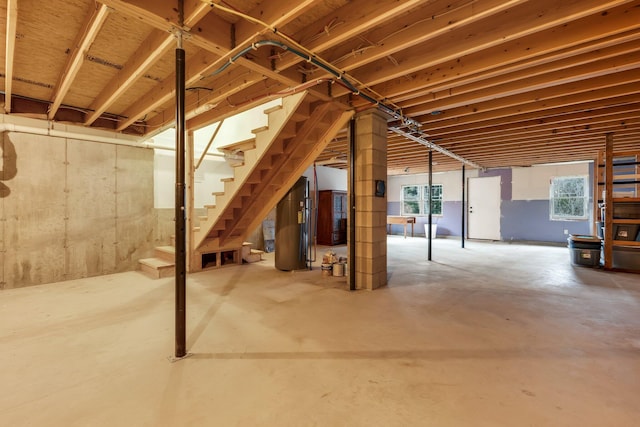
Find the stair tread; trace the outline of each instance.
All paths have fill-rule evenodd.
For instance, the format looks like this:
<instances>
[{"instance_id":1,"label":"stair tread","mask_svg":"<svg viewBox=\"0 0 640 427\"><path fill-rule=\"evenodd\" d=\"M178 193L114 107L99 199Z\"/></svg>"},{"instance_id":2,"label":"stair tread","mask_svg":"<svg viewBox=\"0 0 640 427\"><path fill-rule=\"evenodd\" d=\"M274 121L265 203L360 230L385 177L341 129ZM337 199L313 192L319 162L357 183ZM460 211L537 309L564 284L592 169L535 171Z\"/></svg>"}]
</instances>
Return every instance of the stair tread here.
<instances>
[{"instance_id":1,"label":"stair tread","mask_svg":"<svg viewBox=\"0 0 640 427\"><path fill-rule=\"evenodd\" d=\"M208 209L212 209L216 208L216 205L214 204L212 205L204 205L204 208Z\"/></svg>"},{"instance_id":2,"label":"stair tread","mask_svg":"<svg viewBox=\"0 0 640 427\"><path fill-rule=\"evenodd\" d=\"M175 266L175 263L170 262L157 258L153 257L155 258L149 258L139 259L138 262L142 264L144 264L155 269L159 269L173 267Z\"/></svg>"},{"instance_id":3,"label":"stair tread","mask_svg":"<svg viewBox=\"0 0 640 427\"><path fill-rule=\"evenodd\" d=\"M251 130L251 133L255 133L254 134L268 130L270 128L267 126L262 126Z\"/></svg>"},{"instance_id":4,"label":"stair tread","mask_svg":"<svg viewBox=\"0 0 640 427\"><path fill-rule=\"evenodd\" d=\"M265 253L264 251L256 249L251 249L250 253L253 254L261 254Z\"/></svg>"},{"instance_id":5,"label":"stair tread","mask_svg":"<svg viewBox=\"0 0 640 427\"><path fill-rule=\"evenodd\" d=\"M212 192L212 195L217 196L221 196L225 194L224 192Z\"/></svg>"},{"instance_id":6,"label":"stair tread","mask_svg":"<svg viewBox=\"0 0 640 427\"><path fill-rule=\"evenodd\" d=\"M264 114L268 114L272 112L278 111L282 109L282 105L275 105L275 106L268 108L263 111Z\"/></svg>"},{"instance_id":7,"label":"stair tread","mask_svg":"<svg viewBox=\"0 0 640 427\"><path fill-rule=\"evenodd\" d=\"M234 180L234 178L232 177L229 177L225 178L221 178L220 181L223 182L233 182Z\"/></svg>"},{"instance_id":8,"label":"stair tread","mask_svg":"<svg viewBox=\"0 0 640 427\"><path fill-rule=\"evenodd\" d=\"M235 152L244 151L257 148L256 147L255 137L239 141L233 143L218 147L219 150L229 152Z\"/></svg>"},{"instance_id":9,"label":"stair tread","mask_svg":"<svg viewBox=\"0 0 640 427\"><path fill-rule=\"evenodd\" d=\"M155 247L155 249L161 251L175 254L175 247L170 245L166 245L162 246L159 246Z\"/></svg>"}]
</instances>

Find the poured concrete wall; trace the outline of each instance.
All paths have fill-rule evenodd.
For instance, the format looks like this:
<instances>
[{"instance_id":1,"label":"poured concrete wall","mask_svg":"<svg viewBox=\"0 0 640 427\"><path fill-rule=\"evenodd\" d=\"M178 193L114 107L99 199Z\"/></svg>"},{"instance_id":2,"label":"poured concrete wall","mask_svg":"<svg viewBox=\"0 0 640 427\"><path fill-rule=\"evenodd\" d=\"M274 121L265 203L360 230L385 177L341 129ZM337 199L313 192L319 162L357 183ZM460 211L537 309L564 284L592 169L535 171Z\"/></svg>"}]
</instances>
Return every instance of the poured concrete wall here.
<instances>
[{"instance_id":1,"label":"poured concrete wall","mask_svg":"<svg viewBox=\"0 0 640 427\"><path fill-rule=\"evenodd\" d=\"M1 136L3 159L0 200L0 288L14 288L136 269L138 258L149 256L154 245L156 217L153 207L153 151L148 149L5 131ZM15 173L6 173L14 167Z\"/></svg>"}]
</instances>

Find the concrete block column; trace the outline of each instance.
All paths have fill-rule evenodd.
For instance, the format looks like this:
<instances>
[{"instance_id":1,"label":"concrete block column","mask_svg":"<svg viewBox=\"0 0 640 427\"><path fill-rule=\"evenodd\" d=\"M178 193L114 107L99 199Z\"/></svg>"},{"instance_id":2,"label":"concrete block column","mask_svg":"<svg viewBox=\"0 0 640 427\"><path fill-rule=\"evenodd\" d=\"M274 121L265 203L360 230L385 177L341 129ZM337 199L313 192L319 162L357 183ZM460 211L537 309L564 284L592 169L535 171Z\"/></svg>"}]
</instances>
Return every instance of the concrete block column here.
<instances>
[{"instance_id":1,"label":"concrete block column","mask_svg":"<svg viewBox=\"0 0 640 427\"><path fill-rule=\"evenodd\" d=\"M356 238L355 244L356 260L356 288L372 290L387 284L387 260L386 227L387 205L386 190L383 198L375 195L377 181L387 182L387 116L376 109L370 109L358 114L355 119L356 133L355 142L356 154L355 158Z\"/></svg>"}]
</instances>

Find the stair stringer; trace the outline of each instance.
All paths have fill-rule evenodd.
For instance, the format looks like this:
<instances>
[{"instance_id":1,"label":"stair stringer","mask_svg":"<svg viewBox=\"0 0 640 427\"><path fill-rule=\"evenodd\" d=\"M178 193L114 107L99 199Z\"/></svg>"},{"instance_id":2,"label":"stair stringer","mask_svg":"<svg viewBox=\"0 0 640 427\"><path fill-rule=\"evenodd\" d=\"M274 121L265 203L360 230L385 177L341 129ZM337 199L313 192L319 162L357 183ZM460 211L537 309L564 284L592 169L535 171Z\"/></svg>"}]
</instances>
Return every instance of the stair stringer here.
<instances>
[{"instance_id":1,"label":"stair stringer","mask_svg":"<svg viewBox=\"0 0 640 427\"><path fill-rule=\"evenodd\" d=\"M245 222L246 226L246 231L243 235L246 240L247 235L260 225L266 216L286 194L309 166L311 166L320 153L324 150L329 143L347 123L356 112L353 110L345 110L343 104L333 103L340 109L334 112L335 117L333 123L320 135L316 136L317 142L315 143L311 142L312 147L303 153L299 152L290 157L300 158L293 163L293 167L287 175L287 176L274 190L271 194L266 194L257 201L259 202L253 205L259 207L249 215L249 219ZM313 139L313 134L308 136Z\"/></svg>"},{"instance_id":2,"label":"stair stringer","mask_svg":"<svg viewBox=\"0 0 640 427\"><path fill-rule=\"evenodd\" d=\"M235 167L233 181L224 183L224 193L216 196L215 206L207 209L207 219L201 221L199 230L193 232L193 249L200 247L227 208L229 204L237 194L246 184L246 180L259 165L282 130L299 108L303 105L303 101L308 94L308 90L282 98L282 107L277 109L269 109L268 116L268 127L256 131L256 148L244 152L244 165Z\"/></svg>"}]
</instances>

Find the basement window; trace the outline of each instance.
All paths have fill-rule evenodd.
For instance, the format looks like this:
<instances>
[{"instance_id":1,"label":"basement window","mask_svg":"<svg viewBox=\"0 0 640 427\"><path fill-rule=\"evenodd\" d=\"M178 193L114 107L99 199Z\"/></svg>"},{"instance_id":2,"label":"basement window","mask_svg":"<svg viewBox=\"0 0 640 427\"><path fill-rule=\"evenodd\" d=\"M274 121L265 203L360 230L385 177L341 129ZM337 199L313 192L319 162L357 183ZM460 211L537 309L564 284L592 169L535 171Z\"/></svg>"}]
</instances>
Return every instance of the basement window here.
<instances>
[{"instance_id":1,"label":"basement window","mask_svg":"<svg viewBox=\"0 0 640 427\"><path fill-rule=\"evenodd\" d=\"M401 187L401 215L410 216L425 216L429 214L429 202L428 198L429 194L429 185L406 185ZM442 215L442 184L434 184L432 187L432 199L433 215Z\"/></svg>"},{"instance_id":2,"label":"basement window","mask_svg":"<svg viewBox=\"0 0 640 427\"><path fill-rule=\"evenodd\" d=\"M588 202L588 185L586 176L570 176L568 177L556 177L552 178L550 188L550 216L551 220L584 220L588 219L588 212L587 208Z\"/></svg>"}]
</instances>

